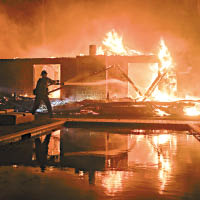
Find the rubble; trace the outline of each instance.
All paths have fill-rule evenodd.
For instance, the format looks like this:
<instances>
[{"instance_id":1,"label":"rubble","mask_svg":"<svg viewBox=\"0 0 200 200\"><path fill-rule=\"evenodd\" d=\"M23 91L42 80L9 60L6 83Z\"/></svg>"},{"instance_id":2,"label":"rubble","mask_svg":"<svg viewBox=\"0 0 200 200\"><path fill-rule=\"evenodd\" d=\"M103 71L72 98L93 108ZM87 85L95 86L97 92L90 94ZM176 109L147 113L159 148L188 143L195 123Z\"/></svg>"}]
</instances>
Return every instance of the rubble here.
<instances>
[{"instance_id":1,"label":"rubble","mask_svg":"<svg viewBox=\"0 0 200 200\"><path fill-rule=\"evenodd\" d=\"M11 94L0 93L0 110L7 109L14 109L14 111L21 112L30 112L33 104L33 98L21 96L19 94L19 96Z\"/></svg>"}]
</instances>

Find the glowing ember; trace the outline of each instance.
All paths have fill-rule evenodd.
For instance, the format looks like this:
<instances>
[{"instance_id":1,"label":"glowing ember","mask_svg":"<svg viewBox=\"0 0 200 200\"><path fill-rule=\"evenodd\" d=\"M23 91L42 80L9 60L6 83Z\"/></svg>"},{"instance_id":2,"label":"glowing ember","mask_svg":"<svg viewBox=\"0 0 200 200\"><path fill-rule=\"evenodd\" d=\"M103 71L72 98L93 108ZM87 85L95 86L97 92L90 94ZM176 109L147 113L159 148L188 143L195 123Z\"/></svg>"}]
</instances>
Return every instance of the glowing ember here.
<instances>
[{"instance_id":1,"label":"glowing ember","mask_svg":"<svg viewBox=\"0 0 200 200\"><path fill-rule=\"evenodd\" d=\"M163 91L160 91L157 87L152 95L153 96L153 100L159 101L162 102L169 102L178 100L178 99L177 97L173 95L169 95L167 92Z\"/></svg>"},{"instance_id":2,"label":"glowing ember","mask_svg":"<svg viewBox=\"0 0 200 200\"><path fill-rule=\"evenodd\" d=\"M161 110L157 108L158 109L155 109L156 114L160 116L169 116L171 114L166 113L166 112Z\"/></svg>"},{"instance_id":3,"label":"glowing ember","mask_svg":"<svg viewBox=\"0 0 200 200\"><path fill-rule=\"evenodd\" d=\"M185 115L192 116L199 116L200 114L200 104L197 104L197 102L194 106L190 107L185 107L183 111L184 111Z\"/></svg>"},{"instance_id":4,"label":"glowing ember","mask_svg":"<svg viewBox=\"0 0 200 200\"><path fill-rule=\"evenodd\" d=\"M129 48L124 46L123 41L123 40L122 36L119 36L117 32L114 30L113 30L107 33L105 38L102 43L103 43L103 45L97 48L97 55L119 55L126 56L138 55L142 55L144 54L138 51L129 49Z\"/></svg>"}]
</instances>

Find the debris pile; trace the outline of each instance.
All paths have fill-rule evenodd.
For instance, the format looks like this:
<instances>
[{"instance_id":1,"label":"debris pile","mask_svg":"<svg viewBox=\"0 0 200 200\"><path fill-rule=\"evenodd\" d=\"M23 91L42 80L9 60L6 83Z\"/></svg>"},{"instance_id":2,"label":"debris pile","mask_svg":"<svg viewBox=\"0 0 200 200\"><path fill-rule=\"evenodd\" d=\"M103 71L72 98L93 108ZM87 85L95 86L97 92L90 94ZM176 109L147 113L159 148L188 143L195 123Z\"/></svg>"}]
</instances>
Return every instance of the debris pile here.
<instances>
[{"instance_id":1,"label":"debris pile","mask_svg":"<svg viewBox=\"0 0 200 200\"><path fill-rule=\"evenodd\" d=\"M33 98L23 96L12 94L0 93L0 110L7 109L13 109L18 112L30 112L33 104Z\"/></svg>"}]
</instances>

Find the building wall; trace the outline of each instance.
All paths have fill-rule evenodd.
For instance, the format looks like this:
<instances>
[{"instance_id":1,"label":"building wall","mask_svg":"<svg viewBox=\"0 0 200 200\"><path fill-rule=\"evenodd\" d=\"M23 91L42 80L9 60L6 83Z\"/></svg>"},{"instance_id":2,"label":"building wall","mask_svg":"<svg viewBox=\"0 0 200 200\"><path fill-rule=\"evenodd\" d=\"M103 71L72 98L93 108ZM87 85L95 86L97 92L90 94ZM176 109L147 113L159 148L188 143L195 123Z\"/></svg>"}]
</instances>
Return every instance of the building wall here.
<instances>
[{"instance_id":1,"label":"building wall","mask_svg":"<svg viewBox=\"0 0 200 200\"><path fill-rule=\"evenodd\" d=\"M128 63L139 63L137 62L148 63L157 62L154 56L137 56L133 57L123 56L78 56L75 58L47 58L13 59L0 59L0 92L12 93L16 92L17 94L26 95L24 94L32 95L32 91L34 86L33 82L33 66L35 65L60 64L61 68L61 82L70 82L77 83L77 85L69 85L64 87L61 91L61 97L64 98L71 97L76 100L91 99L106 99L108 92L111 98L115 95L119 98L122 97L126 97L128 93L128 82L127 80L118 69L114 68L110 70L104 70L109 66L118 64L128 76ZM115 79L124 83L125 87L122 88L115 83L112 84L108 81L111 79Z\"/></svg>"},{"instance_id":2,"label":"building wall","mask_svg":"<svg viewBox=\"0 0 200 200\"><path fill-rule=\"evenodd\" d=\"M33 83L33 66L37 64L45 65L46 64L60 64L61 66L61 82L63 82L69 78L74 76L75 72L76 74L75 68L76 64L75 62L75 58L37 58L33 59L6 59L0 60L0 92L12 93L15 92L19 94L25 95L24 94L32 95L32 91L34 86Z\"/></svg>"},{"instance_id":3,"label":"building wall","mask_svg":"<svg viewBox=\"0 0 200 200\"><path fill-rule=\"evenodd\" d=\"M129 89L131 88L133 93L137 94L131 84L127 84L131 82L127 79L129 79L133 82L138 89L140 89L135 81L135 77L130 73L131 71L129 67L129 64L134 64L138 63L149 66L150 63L159 63L159 60L154 56L148 56L144 55L140 56L108 56L106 62L107 66L111 66L115 65L112 69L108 70L107 75L108 80L114 80L114 84L112 81L111 83L108 81L108 88L107 92L109 93L109 97L112 98L125 98L129 96ZM138 76L144 77L144 73L140 73ZM119 66L121 70L120 71L118 67L116 66ZM137 97L132 95L131 95L133 97ZM147 73L146 71L143 72ZM128 77L125 76L127 75Z\"/></svg>"},{"instance_id":4,"label":"building wall","mask_svg":"<svg viewBox=\"0 0 200 200\"><path fill-rule=\"evenodd\" d=\"M77 57L76 58L76 76L74 77L73 82L77 82L77 86L73 86L73 94L77 100L90 99L102 99L106 97L106 81L105 83L106 77L106 70L105 72L106 65L105 60L105 56L79 56Z\"/></svg>"},{"instance_id":5,"label":"building wall","mask_svg":"<svg viewBox=\"0 0 200 200\"><path fill-rule=\"evenodd\" d=\"M33 74L32 63L22 60L12 59L14 60L1 60L0 63L0 92L4 92L9 93L16 92L20 94L21 93L30 93L32 90L33 78Z\"/></svg>"}]
</instances>

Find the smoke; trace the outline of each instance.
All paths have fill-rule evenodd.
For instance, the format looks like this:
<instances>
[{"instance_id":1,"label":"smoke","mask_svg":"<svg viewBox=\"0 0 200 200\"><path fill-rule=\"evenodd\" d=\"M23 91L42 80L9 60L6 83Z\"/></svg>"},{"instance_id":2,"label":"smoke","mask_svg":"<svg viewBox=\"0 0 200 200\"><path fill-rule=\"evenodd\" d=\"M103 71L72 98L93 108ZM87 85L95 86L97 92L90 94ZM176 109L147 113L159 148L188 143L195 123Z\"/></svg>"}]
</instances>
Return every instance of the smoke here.
<instances>
[{"instance_id":1,"label":"smoke","mask_svg":"<svg viewBox=\"0 0 200 200\"><path fill-rule=\"evenodd\" d=\"M182 0L181 6L179 1L170 0L166 1L160 0L156 0L152 1L148 0L128 0L124 1L120 0L86 0L56 0L29 0L0 0L0 20L1 30L0 35L1 39L0 44L0 52L1 58L26 57L75 56L81 53L88 54L88 44L95 44L99 45L106 33L114 28L117 31L124 37L125 44L132 49L136 49L147 52L152 52L152 49L156 51L159 41L162 36L166 39L170 49L176 57L180 57L192 50L197 52L198 48L195 42L199 41L199 34L198 17L195 13L195 1L191 0ZM181 56L177 53L183 52Z\"/></svg>"},{"instance_id":2,"label":"smoke","mask_svg":"<svg viewBox=\"0 0 200 200\"><path fill-rule=\"evenodd\" d=\"M160 37L164 38L169 49L176 64L176 68L181 72L187 71L188 68L193 68L187 76L179 75L180 88L196 92L200 89L197 83L199 79L198 75L200 72L199 64L200 60L199 54L200 50L199 42L200 28L199 24L200 12L200 0L181 0L163 0L128 0L124 1L120 0L55 0L0 0L0 58L29 57L48 57L52 56L61 57L66 57L75 56L81 54L88 54L88 44L95 44L100 45L106 33L114 28L124 39L125 46L146 53L152 52L157 54ZM192 83L189 85L187 80L192 80Z\"/></svg>"}]
</instances>

